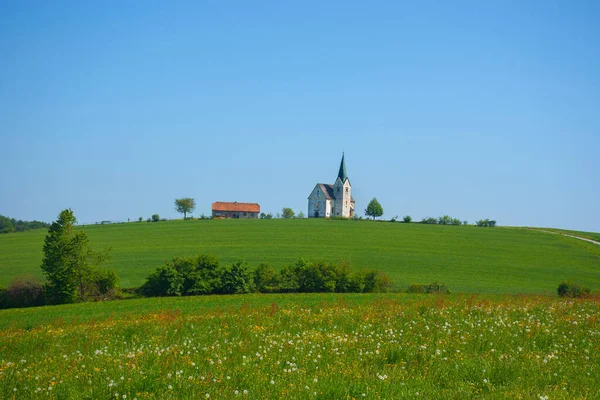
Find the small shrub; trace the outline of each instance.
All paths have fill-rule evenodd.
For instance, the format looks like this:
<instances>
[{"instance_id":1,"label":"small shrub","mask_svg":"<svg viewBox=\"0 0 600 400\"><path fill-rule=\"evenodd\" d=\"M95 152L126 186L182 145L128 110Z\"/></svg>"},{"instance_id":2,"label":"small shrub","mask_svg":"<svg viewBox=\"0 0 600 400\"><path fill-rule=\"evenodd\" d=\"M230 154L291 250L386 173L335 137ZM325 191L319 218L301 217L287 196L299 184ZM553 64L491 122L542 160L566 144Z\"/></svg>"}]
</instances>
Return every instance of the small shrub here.
<instances>
[{"instance_id":1,"label":"small shrub","mask_svg":"<svg viewBox=\"0 0 600 400\"><path fill-rule=\"evenodd\" d=\"M0 309L3 309L10 308L10 302L8 298L8 293L6 289L1 287L0 288Z\"/></svg>"},{"instance_id":2,"label":"small shrub","mask_svg":"<svg viewBox=\"0 0 600 400\"><path fill-rule=\"evenodd\" d=\"M23 307L40 306L44 304L44 284L38 278L29 276L22 276L14 279L10 282L7 288L7 296L10 307Z\"/></svg>"},{"instance_id":3,"label":"small shrub","mask_svg":"<svg viewBox=\"0 0 600 400\"><path fill-rule=\"evenodd\" d=\"M479 227L494 227L496 226L496 222L495 220L483 219L484 220L480 220L476 221L476 225Z\"/></svg>"},{"instance_id":4,"label":"small shrub","mask_svg":"<svg viewBox=\"0 0 600 400\"><path fill-rule=\"evenodd\" d=\"M156 270L148 276L145 284L141 287L141 291L147 296L177 296L181 295L183 280L177 270L170 265L164 265L156 268Z\"/></svg>"},{"instance_id":5,"label":"small shrub","mask_svg":"<svg viewBox=\"0 0 600 400\"><path fill-rule=\"evenodd\" d=\"M572 282L562 281L557 288L557 292L560 297L565 297L578 298L586 296L590 293L590 288L582 287L578 284Z\"/></svg>"},{"instance_id":6,"label":"small shrub","mask_svg":"<svg viewBox=\"0 0 600 400\"><path fill-rule=\"evenodd\" d=\"M290 266L285 266L280 270L279 275L280 291L283 293L290 293L299 291L298 271L299 268L298 263L303 264L305 262L301 259L297 264Z\"/></svg>"},{"instance_id":7,"label":"small shrub","mask_svg":"<svg viewBox=\"0 0 600 400\"><path fill-rule=\"evenodd\" d=\"M391 286L391 280L389 276L383 272L375 270L369 270L364 273L364 284L363 293L383 293L388 292Z\"/></svg>"},{"instance_id":8,"label":"small shrub","mask_svg":"<svg viewBox=\"0 0 600 400\"><path fill-rule=\"evenodd\" d=\"M266 263L263 263L258 266L254 272L254 283L257 291L264 293L274 293L280 291L280 276L274 268Z\"/></svg>"},{"instance_id":9,"label":"small shrub","mask_svg":"<svg viewBox=\"0 0 600 400\"><path fill-rule=\"evenodd\" d=\"M254 292L255 290L252 270L250 271L247 263L245 260L241 260L230 266L223 267L220 273L222 285L220 292L224 294L242 294Z\"/></svg>"},{"instance_id":10,"label":"small shrub","mask_svg":"<svg viewBox=\"0 0 600 400\"><path fill-rule=\"evenodd\" d=\"M430 294L435 293L439 294L440 293L445 293L449 295L450 291L445 284L441 284L438 282L434 282L429 284L411 284L408 289L408 293L421 293Z\"/></svg>"},{"instance_id":11,"label":"small shrub","mask_svg":"<svg viewBox=\"0 0 600 400\"><path fill-rule=\"evenodd\" d=\"M85 284L85 296L84 300L91 300L95 301L104 300L111 300L119 297L119 292L117 285L119 279L115 271L111 269L102 268L92 271Z\"/></svg>"}]
</instances>

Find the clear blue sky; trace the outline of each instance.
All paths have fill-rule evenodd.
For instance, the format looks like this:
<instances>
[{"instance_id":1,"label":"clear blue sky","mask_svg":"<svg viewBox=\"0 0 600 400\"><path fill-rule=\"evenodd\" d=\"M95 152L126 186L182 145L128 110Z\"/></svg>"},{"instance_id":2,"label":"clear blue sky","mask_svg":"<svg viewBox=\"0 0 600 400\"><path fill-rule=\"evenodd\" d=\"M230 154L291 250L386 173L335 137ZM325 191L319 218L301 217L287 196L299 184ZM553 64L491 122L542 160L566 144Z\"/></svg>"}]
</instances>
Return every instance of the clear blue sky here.
<instances>
[{"instance_id":1,"label":"clear blue sky","mask_svg":"<svg viewBox=\"0 0 600 400\"><path fill-rule=\"evenodd\" d=\"M600 232L600 1L562 1L382 2L314 1L233 2L221 1L123 1L4 1L0 3L0 214L19 219L53 221L62 209L70 207L81 222L146 218L153 214L176 218L173 202L176 197L195 197L198 206L194 215L209 214L212 201L257 201L265 212L277 213L285 206L307 213L307 197L317 182L333 183L344 150L359 215L372 197L378 197L387 217L410 215L415 219L446 214L472 222L481 218L496 219L500 225L550 226Z\"/></svg>"}]
</instances>

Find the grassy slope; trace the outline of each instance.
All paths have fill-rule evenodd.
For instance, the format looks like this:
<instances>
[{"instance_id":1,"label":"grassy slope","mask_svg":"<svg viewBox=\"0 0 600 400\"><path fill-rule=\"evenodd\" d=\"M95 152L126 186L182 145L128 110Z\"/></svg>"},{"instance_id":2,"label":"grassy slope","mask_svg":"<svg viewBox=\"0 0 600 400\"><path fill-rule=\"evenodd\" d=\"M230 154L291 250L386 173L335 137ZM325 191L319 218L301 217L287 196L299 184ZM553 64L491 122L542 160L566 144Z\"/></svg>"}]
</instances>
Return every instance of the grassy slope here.
<instances>
[{"instance_id":1,"label":"grassy slope","mask_svg":"<svg viewBox=\"0 0 600 400\"><path fill-rule=\"evenodd\" d=\"M565 279L571 279L600 291L600 246L569 238L535 231L505 228L479 228L475 227L317 220L223 220L219 221L179 221L156 223L137 223L84 227L92 244L97 247L112 246L111 266L119 274L123 288L140 285L148 273L156 266L173 257L210 253L229 263L243 256L253 267L264 261L280 267L303 257L309 260L333 260L344 258L350 260L354 268L376 268L386 271L400 287L413 283L426 283L436 280L444 282L455 292L510 293L554 292L558 283ZM4 285L14 276L25 273L39 274L45 230L0 236L0 285Z\"/></svg>"},{"instance_id":2,"label":"grassy slope","mask_svg":"<svg viewBox=\"0 0 600 400\"><path fill-rule=\"evenodd\" d=\"M581 231L567 230L563 229L549 228L526 228L529 229L533 229L544 230L553 232L557 233L566 234L572 235L597 241L600 241L600 233L589 232Z\"/></svg>"}]
</instances>

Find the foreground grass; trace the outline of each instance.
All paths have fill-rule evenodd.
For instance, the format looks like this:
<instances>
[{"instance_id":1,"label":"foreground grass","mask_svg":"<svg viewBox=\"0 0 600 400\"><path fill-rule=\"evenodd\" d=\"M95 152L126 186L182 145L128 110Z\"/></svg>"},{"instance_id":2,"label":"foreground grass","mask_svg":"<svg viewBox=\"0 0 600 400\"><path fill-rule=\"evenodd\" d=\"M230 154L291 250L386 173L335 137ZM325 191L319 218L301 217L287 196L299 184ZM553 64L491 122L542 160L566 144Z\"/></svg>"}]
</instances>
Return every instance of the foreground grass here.
<instances>
[{"instance_id":1,"label":"foreground grass","mask_svg":"<svg viewBox=\"0 0 600 400\"><path fill-rule=\"evenodd\" d=\"M570 238L527 229L483 228L468 226L445 226L362 221L304 220L254 220L180 221L88 226L84 227L94 247L112 246L110 265L120 275L122 287L138 287L155 267L176 256L192 256L204 253L215 255L226 265L244 257L253 268L264 261L278 268L296 261L301 257L310 261L347 259L354 269L373 268L387 272L398 287L402 289L413 283L444 282L453 292L498 293L554 293L562 280L573 280L596 291L600 290L600 246ZM0 285L5 285L15 276L25 273L41 276L42 245L46 231L38 230L16 234L0 235Z\"/></svg>"},{"instance_id":2,"label":"foreground grass","mask_svg":"<svg viewBox=\"0 0 600 400\"><path fill-rule=\"evenodd\" d=\"M0 320L12 319L15 326L0 330L0 398L117 398L121 399L236 398L323 398L327 399L358 398L598 398L600 394L599 368L600 364L600 300L566 301L545 297L482 298L459 296L436 297L393 295L352 295L256 296L234 296L128 301L130 313L119 313L119 303L31 309L25 315L16 310L0 311ZM64 309L65 318L33 324L32 316L45 316L49 310L59 316ZM78 312L84 319L72 319Z\"/></svg>"}]
</instances>

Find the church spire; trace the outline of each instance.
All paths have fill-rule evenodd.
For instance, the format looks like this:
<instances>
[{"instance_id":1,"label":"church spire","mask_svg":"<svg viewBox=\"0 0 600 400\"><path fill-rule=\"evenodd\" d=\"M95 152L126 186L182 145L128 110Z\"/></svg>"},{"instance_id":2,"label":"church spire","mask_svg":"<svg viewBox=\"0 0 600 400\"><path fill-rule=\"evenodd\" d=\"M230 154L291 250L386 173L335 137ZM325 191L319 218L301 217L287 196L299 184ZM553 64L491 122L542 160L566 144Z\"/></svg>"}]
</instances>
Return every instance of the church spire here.
<instances>
[{"instance_id":1,"label":"church spire","mask_svg":"<svg viewBox=\"0 0 600 400\"><path fill-rule=\"evenodd\" d=\"M346 170L345 160L344 157L344 153L343 153L339 171L338 174L338 176L342 182L343 183L348 178Z\"/></svg>"}]
</instances>

